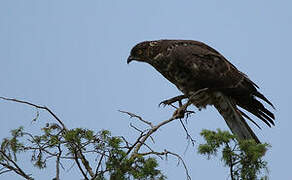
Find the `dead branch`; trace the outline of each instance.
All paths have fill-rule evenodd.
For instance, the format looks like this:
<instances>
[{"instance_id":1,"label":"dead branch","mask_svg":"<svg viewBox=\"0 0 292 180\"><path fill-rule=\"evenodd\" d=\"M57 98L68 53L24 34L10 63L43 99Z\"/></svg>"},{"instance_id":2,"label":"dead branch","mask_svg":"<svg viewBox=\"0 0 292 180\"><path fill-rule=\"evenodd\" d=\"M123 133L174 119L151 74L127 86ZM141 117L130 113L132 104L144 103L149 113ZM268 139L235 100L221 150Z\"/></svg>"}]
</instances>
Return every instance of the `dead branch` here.
<instances>
[{"instance_id":1,"label":"dead branch","mask_svg":"<svg viewBox=\"0 0 292 180\"><path fill-rule=\"evenodd\" d=\"M0 174L0 175L3 174L8 173L6 172L14 171L10 169L7 169L3 167L2 169L1 167ZM7 170L4 170L5 169Z\"/></svg>"},{"instance_id":2,"label":"dead branch","mask_svg":"<svg viewBox=\"0 0 292 180\"><path fill-rule=\"evenodd\" d=\"M7 101L11 101L19 103L24 104L35 107L38 109L42 109L47 111L50 114L60 123L63 128L63 129L67 130L67 129L62 121L47 107L46 106L42 106L38 105L25 101L12 98L0 97L0 99L2 99Z\"/></svg>"},{"instance_id":3,"label":"dead branch","mask_svg":"<svg viewBox=\"0 0 292 180\"><path fill-rule=\"evenodd\" d=\"M188 132L180 117L181 117L181 115L176 113L169 119L162 122L155 126L150 122L143 119L139 116L133 113L132 113L125 111L120 111L119 109L119 112L129 114L130 118L135 117L139 119L141 121L151 126L151 127L152 128L147 131L146 132L139 129L138 130L141 133L137 140L130 149L129 149L127 154L128 154L134 149L130 157L131 158L136 158L137 155L143 155L141 156L152 155L156 155L161 158L163 157L160 157L164 155L167 157L168 154L175 156L178 158L179 162L181 161L183 165L186 172L187 178L189 180L191 180L187 167L184 161L178 154L170 152L171 151L164 150L164 152L156 152L150 147L145 143L148 138L161 127L171 122L176 119L180 119L180 121L187 135L187 137L194 145L195 140L193 140L191 136ZM139 153L139 151L143 144L145 146L151 151L149 152L143 153ZM133 128L137 130L138 129L134 126Z\"/></svg>"},{"instance_id":4,"label":"dead branch","mask_svg":"<svg viewBox=\"0 0 292 180\"><path fill-rule=\"evenodd\" d=\"M174 114L170 119L163 121L157 125L155 126L151 123L148 121L143 120L142 122L146 123L146 121L148 125L151 124L152 124L151 126L152 128L147 131L147 132L137 144L134 149L133 154L132 152L131 158L135 158L142 145L145 144L146 140L155 132L161 127L164 125L169 123L176 119L180 118L179 117L178 115ZM131 117L140 117L142 119L141 117L136 115L133 113L132 113L125 111L118 111L120 112L128 114Z\"/></svg>"},{"instance_id":5,"label":"dead branch","mask_svg":"<svg viewBox=\"0 0 292 180\"><path fill-rule=\"evenodd\" d=\"M145 123L151 127L152 129L154 127L152 123L143 119L143 118L133 113L128 112L126 111L118 110L119 112L128 114L132 119L133 117L136 118L144 123Z\"/></svg>"},{"instance_id":6,"label":"dead branch","mask_svg":"<svg viewBox=\"0 0 292 180\"><path fill-rule=\"evenodd\" d=\"M190 141L194 147L195 142L196 142L189 133L187 129L181 119L180 118L180 122L185 132L186 132L187 140L191 140Z\"/></svg>"}]
</instances>

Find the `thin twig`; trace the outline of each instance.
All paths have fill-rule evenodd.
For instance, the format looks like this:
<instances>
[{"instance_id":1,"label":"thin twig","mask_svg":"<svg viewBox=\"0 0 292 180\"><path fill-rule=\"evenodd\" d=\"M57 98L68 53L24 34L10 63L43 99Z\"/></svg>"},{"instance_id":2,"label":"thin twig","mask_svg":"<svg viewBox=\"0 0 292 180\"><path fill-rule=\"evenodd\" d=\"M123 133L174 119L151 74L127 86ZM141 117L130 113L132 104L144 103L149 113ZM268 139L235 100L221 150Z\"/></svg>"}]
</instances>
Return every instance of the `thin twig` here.
<instances>
[{"instance_id":1,"label":"thin twig","mask_svg":"<svg viewBox=\"0 0 292 180\"><path fill-rule=\"evenodd\" d=\"M132 154L131 158L134 158L140 149L141 147L151 135L155 132L162 126L169 123L174 120L179 118L177 117L179 116L175 115L173 116L169 119L162 122L150 129L144 137L143 135L143 137L140 142L139 142L134 150L133 154Z\"/></svg>"},{"instance_id":2,"label":"thin twig","mask_svg":"<svg viewBox=\"0 0 292 180\"><path fill-rule=\"evenodd\" d=\"M130 127L131 127L137 131L143 134L145 131L143 131L138 128L131 123L130 122Z\"/></svg>"},{"instance_id":3,"label":"thin twig","mask_svg":"<svg viewBox=\"0 0 292 180\"><path fill-rule=\"evenodd\" d=\"M131 154L130 153L136 146L140 141L140 139L144 136L142 132L139 137L138 137L136 141L128 150L126 154L129 155L127 154Z\"/></svg>"},{"instance_id":4,"label":"thin twig","mask_svg":"<svg viewBox=\"0 0 292 180\"><path fill-rule=\"evenodd\" d=\"M187 129L181 119L180 118L180 122L183 127L184 131L186 132L187 138L188 139L190 140L193 146L194 146L195 142L196 142L189 133Z\"/></svg>"},{"instance_id":5,"label":"thin twig","mask_svg":"<svg viewBox=\"0 0 292 180\"><path fill-rule=\"evenodd\" d=\"M130 148L130 144L131 146L132 144L128 142L125 138L126 137L120 136L121 139L122 137L122 139L125 143L126 144L126 148Z\"/></svg>"},{"instance_id":6,"label":"thin twig","mask_svg":"<svg viewBox=\"0 0 292 180\"><path fill-rule=\"evenodd\" d=\"M101 167L101 165L102 161L105 154L103 153L100 158L97 166L96 169L95 176L91 179L94 180L98 175L99 168Z\"/></svg>"},{"instance_id":7,"label":"thin twig","mask_svg":"<svg viewBox=\"0 0 292 180\"><path fill-rule=\"evenodd\" d=\"M4 170L0 172L0 175L8 172L12 171L14 170L8 169L6 170ZM4 167L4 169L5 169L5 168Z\"/></svg>"},{"instance_id":8,"label":"thin twig","mask_svg":"<svg viewBox=\"0 0 292 180\"><path fill-rule=\"evenodd\" d=\"M186 165L184 161L178 154L167 151L169 155L170 154L176 156L183 164L184 168L186 172L187 178L189 180L191 180L191 178L188 172L187 166Z\"/></svg>"},{"instance_id":9,"label":"thin twig","mask_svg":"<svg viewBox=\"0 0 292 180\"><path fill-rule=\"evenodd\" d=\"M145 123L151 127L152 129L154 127L152 123L143 119L143 118L133 113L128 112L126 111L118 110L119 112L127 114L132 118L133 118L133 117L138 119L144 123Z\"/></svg>"},{"instance_id":10,"label":"thin twig","mask_svg":"<svg viewBox=\"0 0 292 180\"><path fill-rule=\"evenodd\" d=\"M146 140L155 132L162 126L169 123L174 120L177 119L179 119L179 114L175 115L174 115L169 119L162 122L155 126L150 122L143 119L141 117L129 112L125 111L120 111L120 112L128 114L131 117L135 117L142 121L143 122L151 126L151 129L148 130L146 134L144 134L144 132L138 129L134 126L130 124L131 126L140 132L141 132L141 136L137 139L143 138L141 140L137 141L136 142L133 147L135 147L133 152L131 156L131 158L135 158L142 145L145 144ZM129 150L128 152L130 152Z\"/></svg>"},{"instance_id":11,"label":"thin twig","mask_svg":"<svg viewBox=\"0 0 292 180\"><path fill-rule=\"evenodd\" d=\"M60 123L63 128L67 130L67 129L62 121L47 107L46 106L42 106L38 105L25 101L12 98L0 97L0 99L7 100L7 101L11 101L15 102L29 105L35 107L39 109L42 109L47 111Z\"/></svg>"}]
</instances>

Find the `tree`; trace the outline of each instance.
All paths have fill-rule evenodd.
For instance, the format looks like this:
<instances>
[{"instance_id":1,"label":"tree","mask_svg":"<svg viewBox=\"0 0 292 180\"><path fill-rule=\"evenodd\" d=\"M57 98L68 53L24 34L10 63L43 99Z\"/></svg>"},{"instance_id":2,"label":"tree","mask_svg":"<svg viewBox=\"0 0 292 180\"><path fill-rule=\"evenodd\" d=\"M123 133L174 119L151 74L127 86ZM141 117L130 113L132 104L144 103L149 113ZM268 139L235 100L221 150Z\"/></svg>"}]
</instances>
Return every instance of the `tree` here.
<instances>
[{"instance_id":1,"label":"tree","mask_svg":"<svg viewBox=\"0 0 292 180\"><path fill-rule=\"evenodd\" d=\"M54 159L56 163L55 180L60 180L60 167L62 167L62 162L67 160L74 161L84 179L89 180L103 180L107 179L116 180L138 179L142 180L151 179L165 180L166 176L159 170L157 160L152 156L157 156L161 157L169 155L176 156L183 164L186 170L187 179L190 179L186 166L183 160L178 154L167 151L159 152L153 150L146 142L154 132L156 132L160 127L178 118L173 117L158 124L154 125L150 122L143 119L135 114L124 111L119 112L128 114L131 117L135 117L141 122L146 124L150 127L146 130L141 130L131 124L131 127L140 132L135 142L131 143L126 140L123 136L112 136L110 132L106 130L100 130L98 133L88 129L79 128L71 129L66 128L65 124L47 107L34 104L30 102L2 97L0 99L24 104L35 107L39 109L47 111L56 121L56 123L47 123L45 127L41 127L41 133L37 135L26 132L24 128L20 127L11 131L11 138L4 138L1 144L0 155L0 164L2 167L0 170L0 175L11 171L25 178L30 180L34 179L33 174L26 173L17 163L18 155L24 153L29 153L31 157L31 161L35 167L42 169L47 167L47 160ZM90 157L98 160L95 162L89 162ZM141 150L142 146L149 150Z\"/></svg>"},{"instance_id":2,"label":"tree","mask_svg":"<svg viewBox=\"0 0 292 180\"><path fill-rule=\"evenodd\" d=\"M227 131L222 131L218 128L217 132L208 130L204 130L200 133L204 138L206 142L205 144L200 144L198 148L198 153L204 155L208 156L208 160L212 156L216 156L219 150L221 153L221 160L223 161L224 165L229 167L231 179L236 180L242 179L243 180L256 180L261 173L263 169L267 170L267 162L263 160L263 156L264 156L269 146L267 143L261 144L256 143L254 140L242 140L238 141L236 136L231 134ZM262 177L263 179L267 177Z\"/></svg>"},{"instance_id":3,"label":"tree","mask_svg":"<svg viewBox=\"0 0 292 180\"><path fill-rule=\"evenodd\" d=\"M180 118L181 114L175 114L169 119L163 121L156 125L149 121L144 120L142 117L126 111L119 111L132 117L149 126L149 128L145 130L140 129L130 123L131 127L140 133L140 134L134 142L128 142L126 138L122 136L112 136L110 132L106 130L101 130L97 132L87 129L82 128L68 129L62 121L47 107L34 104L30 102L2 97L0 99L28 105L48 112L56 122L54 123L47 123L45 127L41 127L38 135L27 132L22 126L11 131L11 137L2 139L0 154L0 175L9 172L13 172L29 180L35 179L33 175L26 172L18 164L17 159L20 154L27 153L31 156L31 161L35 167L42 169L47 167L47 160L54 159L56 167L55 170L54 180L60 180L60 168L63 168L63 161L72 161L78 168L83 179L89 180L120 180L137 179L141 180L152 179L164 180L166 177L159 168L155 157L165 158L169 155L177 157L184 167L186 174L186 179L191 179L186 165L182 158L177 154L166 150L159 152L152 149L146 142L149 139L153 140L152 135L161 127L175 120L179 120L187 135L187 139L194 145L194 141L188 132L183 122ZM199 145L198 150L200 154L207 155L209 158L217 153L221 147L222 153L222 159L225 165L230 167L230 171L231 179L256 179L262 169L267 168L267 163L262 160L268 146L267 144L257 144L253 141L241 141L237 142L236 137L225 131L213 131L203 130L201 134L205 139L207 143ZM186 111L186 119L193 111ZM35 122L38 117L38 112L34 120ZM91 161L88 159L96 159L96 161Z\"/></svg>"}]
</instances>

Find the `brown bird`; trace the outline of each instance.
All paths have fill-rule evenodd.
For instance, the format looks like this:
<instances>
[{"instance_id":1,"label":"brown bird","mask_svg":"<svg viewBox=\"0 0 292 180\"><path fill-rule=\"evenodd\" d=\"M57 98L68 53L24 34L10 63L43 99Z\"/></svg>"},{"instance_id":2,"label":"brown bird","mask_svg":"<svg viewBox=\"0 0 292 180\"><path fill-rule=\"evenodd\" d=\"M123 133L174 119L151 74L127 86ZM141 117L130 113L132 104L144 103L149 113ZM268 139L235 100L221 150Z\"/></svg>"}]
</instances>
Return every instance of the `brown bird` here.
<instances>
[{"instance_id":1,"label":"brown bird","mask_svg":"<svg viewBox=\"0 0 292 180\"><path fill-rule=\"evenodd\" d=\"M199 41L187 40L156 40L152 41L146 41L139 43L132 48L131 53L127 60L127 64L134 60L147 63L151 65L178 88L184 95L161 102L165 104L170 104L187 97L189 101L179 109L185 110L191 103L200 109L204 108L208 105L213 105L223 117L232 132L240 139L254 139L258 144L260 141L248 125L244 118L248 119L258 126L251 118L238 108L238 106L242 108L256 116L269 126L274 125L274 114L264 107L264 106L258 99L263 100L274 108L273 104L262 94L257 90L258 86L248 78L245 74L241 72L222 55L217 51L209 46Z\"/></svg>"}]
</instances>

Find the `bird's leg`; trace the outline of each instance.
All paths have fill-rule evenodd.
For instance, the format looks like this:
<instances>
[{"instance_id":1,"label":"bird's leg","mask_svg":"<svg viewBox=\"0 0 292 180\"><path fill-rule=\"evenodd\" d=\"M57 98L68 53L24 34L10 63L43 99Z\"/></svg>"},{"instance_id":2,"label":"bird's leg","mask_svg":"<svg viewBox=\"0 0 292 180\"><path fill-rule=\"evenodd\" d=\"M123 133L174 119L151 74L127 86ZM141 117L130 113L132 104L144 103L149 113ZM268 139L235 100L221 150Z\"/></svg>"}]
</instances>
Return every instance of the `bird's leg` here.
<instances>
[{"instance_id":1,"label":"bird's leg","mask_svg":"<svg viewBox=\"0 0 292 180\"><path fill-rule=\"evenodd\" d=\"M171 105L176 102L180 103L179 104L179 108L180 106L181 108L182 104L181 100L188 98L188 96L184 95L181 95L174 97L163 101L159 103L159 106L163 105L165 107L167 105Z\"/></svg>"},{"instance_id":2,"label":"bird's leg","mask_svg":"<svg viewBox=\"0 0 292 180\"><path fill-rule=\"evenodd\" d=\"M193 103L194 102L198 101L200 97L200 95L199 94L208 91L206 90L210 90L208 88L205 88L201 89L192 94L191 95L186 103L182 105L180 100L180 105L178 109L174 112L173 116L176 116L176 118L183 118L186 113L188 117L189 114L187 113L195 113L192 111L187 111L187 107Z\"/></svg>"},{"instance_id":3,"label":"bird's leg","mask_svg":"<svg viewBox=\"0 0 292 180\"><path fill-rule=\"evenodd\" d=\"M187 103L186 103L182 105L179 105L181 106L177 109L176 110L173 115L173 117L180 118L184 118L184 117L187 112L187 116L189 115L188 113L195 113L192 111L187 111L187 107L193 103L189 100L188 99Z\"/></svg>"}]
</instances>

